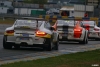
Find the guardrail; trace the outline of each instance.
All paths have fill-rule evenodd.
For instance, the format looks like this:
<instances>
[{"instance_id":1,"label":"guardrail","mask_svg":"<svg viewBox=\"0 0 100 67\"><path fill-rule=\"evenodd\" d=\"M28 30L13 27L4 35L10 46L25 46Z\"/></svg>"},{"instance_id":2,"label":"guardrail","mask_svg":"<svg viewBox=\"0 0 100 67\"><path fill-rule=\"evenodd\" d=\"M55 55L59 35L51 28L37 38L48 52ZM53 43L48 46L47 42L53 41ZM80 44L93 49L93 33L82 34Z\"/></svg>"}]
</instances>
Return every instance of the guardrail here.
<instances>
[{"instance_id":1,"label":"guardrail","mask_svg":"<svg viewBox=\"0 0 100 67\"><path fill-rule=\"evenodd\" d=\"M44 18L47 20L48 20L52 23L57 22L55 21L59 18L73 18L77 20L89 20L93 21L91 20L96 21L97 26L99 26L100 28L100 18L94 17L86 17L88 18L84 17L70 17L57 15L44 15L34 16L28 15L30 16L26 15L21 15L7 14L0 14L0 18L4 19L9 18L15 19L23 17L31 17Z\"/></svg>"},{"instance_id":2,"label":"guardrail","mask_svg":"<svg viewBox=\"0 0 100 67\"><path fill-rule=\"evenodd\" d=\"M54 15L39 15L39 18L45 18L46 20L50 20L49 21L54 23L54 21L55 23L58 18L72 18L76 20L87 20L96 21L96 23L100 28L100 18L94 17L70 17L66 16Z\"/></svg>"},{"instance_id":3,"label":"guardrail","mask_svg":"<svg viewBox=\"0 0 100 67\"><path fill-rule=\"evenodd\" d=\"M38 15L22 15L10 14L0 14L0 18L10 18L15 19L19 17L38 17Z\"/></svg>"}]
</instances>

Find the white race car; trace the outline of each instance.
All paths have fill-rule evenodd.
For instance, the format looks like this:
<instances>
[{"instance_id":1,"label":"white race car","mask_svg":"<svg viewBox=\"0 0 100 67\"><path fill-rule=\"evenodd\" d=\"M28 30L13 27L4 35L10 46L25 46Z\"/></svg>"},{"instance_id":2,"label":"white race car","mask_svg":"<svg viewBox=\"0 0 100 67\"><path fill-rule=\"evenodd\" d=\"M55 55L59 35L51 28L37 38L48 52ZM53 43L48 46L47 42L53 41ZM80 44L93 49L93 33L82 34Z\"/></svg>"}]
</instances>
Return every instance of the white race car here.
<instances>
[{"instance_id":1,"label":"white race car","mask_svg":"<svg viewBox=\"0 0 100 67\"><path fill-rule=\"evenodd\" d=\"M3 48L6 49L11 49L13 45L15 49L16 48L20 48L20 46L31 47L41 47L46 50L51 51L53 49L58 50L58 44L59 46L58 39L58 33L55 31L53 31L54 29L50 24L49 22L43 19L39 18L20 18L22 19L17 19L14 24L10 27L6 28L3 39Z\"/></svg>"},{"instance_id":2,"label":"white race car","mask_svg":"<svg viewBox=\"0 0 100 67\"><path fill-rule=\"evenodd\" d=\"M90 39L100 39L100 28L97 26L95 21L82 21L83 24L88 31L89 31L88 36Z\"/></svg>"},{"instance_id":3,"label":"white race car","mask_svg":"<svg viewBox=\"0 0 100 67\"><path fill-rule=\"evenodd\" d=\"M56 29L59 34L59 41L74 41L78 42L82 44L87 44L88 42L88 29L87 31L84 27L83 29L83 24L77 21L66 19L58 19L54 25L53 27L56 28Z\"/></svg>"}]
</instances>

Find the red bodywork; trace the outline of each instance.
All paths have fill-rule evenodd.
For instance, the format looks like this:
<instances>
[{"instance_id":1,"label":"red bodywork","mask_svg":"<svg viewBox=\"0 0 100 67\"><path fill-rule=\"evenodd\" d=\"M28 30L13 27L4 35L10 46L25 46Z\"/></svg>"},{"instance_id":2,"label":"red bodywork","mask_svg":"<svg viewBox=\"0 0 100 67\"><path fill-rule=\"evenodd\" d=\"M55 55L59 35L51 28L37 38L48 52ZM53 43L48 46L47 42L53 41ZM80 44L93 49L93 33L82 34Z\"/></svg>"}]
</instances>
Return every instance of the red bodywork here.
<instances>
[{"instance_id":1,"label":"red bodywork","mask_svg":"<svg viewBox=\"0 0 100 67\"><path fill-rule=\"evenodd\" d=\"M86 24L84 24L85 29L89 31L90 29L90 25L88 24L89 20L86 20L84 21L88 23Z\"/></svg>"},{"instance_id":2,"label":"red bodywork","mask_svg":"<svg viewBox=\"0 0 100 67\"><path fill-rule=\"evenodd\" d=\"M76 38L80 38L82 34L82 29L84 29L80 26L80 22L77 22L74 28L74 37Z\"/></svg>"},{"instance_id":3,"label":"red bodywork","mask_svg":"<svg viewBox=\"0 0 100 67\"><path fill-rule=\"evenodd\" d=\"M90 27L89 24L84 24L85 28L85 29L89 31Z\"/></svg>"}]
</instances>

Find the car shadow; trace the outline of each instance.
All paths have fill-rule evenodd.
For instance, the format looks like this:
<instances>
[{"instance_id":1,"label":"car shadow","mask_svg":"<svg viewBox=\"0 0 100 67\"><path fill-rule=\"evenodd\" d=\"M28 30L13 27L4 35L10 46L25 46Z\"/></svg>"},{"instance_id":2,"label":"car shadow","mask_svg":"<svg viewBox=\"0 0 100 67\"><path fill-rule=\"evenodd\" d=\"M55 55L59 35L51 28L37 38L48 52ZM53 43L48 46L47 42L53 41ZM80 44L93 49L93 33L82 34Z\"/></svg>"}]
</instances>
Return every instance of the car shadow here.
<instances>
[{"instance_id":1,"label":"car shadow","mask_svg":"<svg viewBox=\"0 0 100 67\"><path fill-rule=\"evenodd\" d=\"M12 50L16 50L27 51L25 50L30 51L36 51L36 52L40 51L38 52L42 51L40 52L45 51L41 48L33 47L21 47L17 49L16 48L12 48Z\"/></svg>"},{"instance_id":2,"label":"car shadow","mask_svg":"<svg viewBox=\"0 0 100 67\"><path fill-rule=\"evenodd\" d=\"M28 51L41 52L46 52L47 50L42 49L44 48L34 47L21 47L17 49L13 47L13 48L9 50L13 50L17 51L15 50L20 51ZM55 49L52 49L52 51L55 51Z\"/></svg>"},{"instance_id":3,"label":"car shadow","mask_svg":"<svg viewBox=\"0 0 100 67\"><path fill-rule=\"evenodd\" d=\"M68 42L66 41L64 42L59 42L59 44L68 45L87 45L85 44L81 44L78 42L70 42L72 41Z\"/></svg>"},{"instance_id":4,"label":"car shadow","mask_svg":"<svg viewBox=\"0 0 100 67\"><path fill-rule=\"evenodd\" d=\"M87 41L100 41L99 39L90 39Z\"/></svg>"}]
</instances>

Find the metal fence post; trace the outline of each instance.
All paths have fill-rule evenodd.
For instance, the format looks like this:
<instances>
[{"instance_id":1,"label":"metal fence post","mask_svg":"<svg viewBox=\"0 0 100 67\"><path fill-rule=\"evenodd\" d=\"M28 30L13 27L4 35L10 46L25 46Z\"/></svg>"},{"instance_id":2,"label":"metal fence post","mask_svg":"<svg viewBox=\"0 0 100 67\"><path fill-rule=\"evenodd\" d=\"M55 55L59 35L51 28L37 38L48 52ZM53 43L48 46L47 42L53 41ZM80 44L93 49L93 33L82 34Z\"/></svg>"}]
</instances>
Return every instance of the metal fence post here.
<instances>
[{"instance_id":1,"label":"metal fence post","mask_svg":"<svg viewBox=\"0 0 100 67\"><path fill-rule=\"evenodd\" d=\"M88 0L85 0L85 10L84 10L86 14L86 1Z\"/></svg>"},{"instance_id":2,"label":"metal fence post","mask_svg":"<svg viewBox=\"0 0 100 67\"><path fill-rule=\"evenodd\" d=\"M92 4L94 7L94 0L92 0ZM94 9L93 11L93 18L94 16Z\"/></svg>"}]
</instances>

